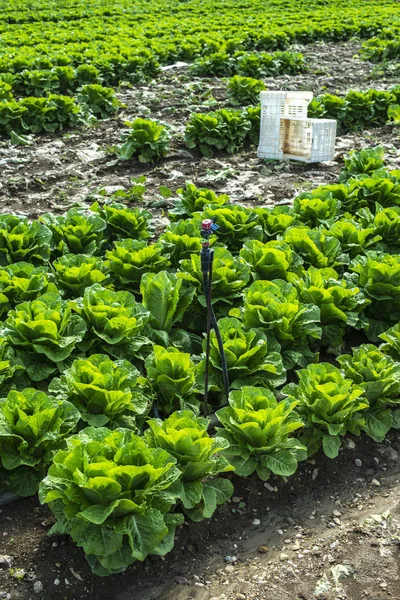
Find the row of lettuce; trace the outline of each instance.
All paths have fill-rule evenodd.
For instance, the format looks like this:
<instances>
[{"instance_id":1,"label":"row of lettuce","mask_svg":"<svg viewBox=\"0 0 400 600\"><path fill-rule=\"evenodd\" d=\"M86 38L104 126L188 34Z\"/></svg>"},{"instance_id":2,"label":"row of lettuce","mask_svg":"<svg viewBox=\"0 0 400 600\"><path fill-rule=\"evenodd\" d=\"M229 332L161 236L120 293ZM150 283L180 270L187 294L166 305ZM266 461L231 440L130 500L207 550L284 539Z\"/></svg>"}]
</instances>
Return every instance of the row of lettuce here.
<instances>
[{"instance_id":1,"label":"row of lettuce","mask_svg":"<svg viewBox=\"0 0 400 600\"><path fill-rule=\"evenodd\" d=\"M107 80L106 85L132 77L146 77L158 68L158 63L172 63L178 60L190 61L218 52L286 50L292 43L306 43L318 40L345 40L355 36L367 38L378 35L383 39L393 37L399 28L396 2L373 2L366 5L358 0L341 2L340 17L334 2L325 3L323 7L316 1L301 7L292 2L286 4L284 18L282 18L282 7L275 2L262 3L258 0L249 0L238 13L235 2L220 2L217 9L212 2L187 2L175 5L168 0L162 2L130 3L120 0L110 8L97 1L88 13L86 7L74 6L66 11L64 7L21 10L16 10L13 1L1 15L0 24L3 45L0 55L0 73L20 73L25 70L50 69L57 67L76 67L87 64L97 68Z\"/></svg>"},{"instance_id":2,"label":"row of lettuce","mask_svg":"<svg viewBox=\"0 0 400 600\"><path fill-rule=\"evenodd\" d=\"M265 481L271 474L287 477L295 473L298 463L322 448L328 457L337 457L345 433L359 434L363 431L380 442L391 428L400 428L400 173L385 170L382 147L350 154L338 183L300 194L291 206L249 209L229 202L228 197L189 183L178 193L167 229L152 243L152 214L141 208L130 209L113 198L93 204L90 209L76 208L63 215L47 214L32 222L14 215L0 216L0 336L0 449L2 486L24 496L38 493L57 518L52 533L68 534L83 548L93 571L101 576L119 572L150 554L163 555L173 548L175 530L186 516L195 521L211 517L217 506L231 497L232 481L218 475L232 470L243 477L256 472ZM200 223L203 218L215 219L220 228L214 238L213 301L227 360L231 393L225 407L221 363L214 332L211 337L210 400L218 420L216 435L211 437L207 418L201 416L205 363L204 351L205 307L199 253L201 246ZM361 344L351 349L354 338Z\"/></svg>"},{"instance_id":3,"label":"row of lettuce","mask_svg":"<svg viewBox=\"0 0 400 600\"><path fill-rule=\"evenodd\" d=\"M136 69L136 62L140 64L140 58L131 61L130 71L127 66L118 70L114 67L113 73L106 69L101 70L93 64L81 64L75 67L71 66L59 65L48 68L28 69L15 73L0 73L0 83L4 93L7 92L8 96L22 97L27 96L42 97L48 94L74 95L81 86L89 84L98 84L116 86L121 82L138 83L148 80L160 73L160 66L156 61L144 72ZM231 55L224 53L213 54L208 58L199 58L192 63L188 70L188 75L199 76L231 76L236 75L245 76L268 77L289 74L297 74L306 70L303 54L297 52L279 51L273 53L237 51Z\"/></svg>"}]
</instances>

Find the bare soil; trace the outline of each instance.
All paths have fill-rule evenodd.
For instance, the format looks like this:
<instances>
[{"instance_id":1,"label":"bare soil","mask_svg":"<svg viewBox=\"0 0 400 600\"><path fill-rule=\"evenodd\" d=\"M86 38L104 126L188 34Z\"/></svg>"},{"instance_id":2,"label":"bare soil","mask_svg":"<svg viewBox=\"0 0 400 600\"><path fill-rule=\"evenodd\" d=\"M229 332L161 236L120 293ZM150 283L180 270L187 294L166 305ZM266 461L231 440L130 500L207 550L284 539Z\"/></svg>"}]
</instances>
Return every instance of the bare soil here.
<instances>
[{"instance_id":1,"label":"bare soil","mask_svg":"<svg viewBox=\"0 0 400 600\"><path fill-rule=\"evenodd\" d=\"M273 478L266 486L256 478L233 478L236 492L232 502L219 509L213 519L198 524L186 523L177 531L175 549L164 559L154 557L130 567L124 574L103 579L92 575L82 553L68 537L47 537L54 518L34 497L3 507L0 513L0 600L60 599L137 600L400 600L400 515L399 432L394 432L380 446L363 437L349 442L334 462L321 455L301 465L298 473L287 482ZM32 147L14 147L7 141L0 142L0 212L15 212L33 217L48 211L61 212L78 203L87 203L101 187L111 193L119 188L130 189L132 178L147 175L146 206L150 206L160 226L166 222L163 212L169 203L159 193L160 184L175 190L189 181L215 190L245 204L266 205L293 198L297 192L335 181L342 164L343 154L351 149L384 144L390 168L400 168L400 129L384 127L338 137L334 162L312 165L257 160L254 148L233 157L221 155L209 160L185 149L181 136L190 113L227 105L224 80L189 78L185 68L166 71L156 82L135 87L121 86L120 98L128 107L115 118L91 128L69 132L61 136L37 136ZM309 73L266 80L269 89L312 90L315 94L328 92L343 94L349 89L386 89L397 82L381 76L373 66L354 57L360 47L359 41L342 44L315 44L302 48L309 64ZM135 161L110 167L109 148L118 142L124 121L138 116L150 116L170 123L178 140L166 161L148 168Z\"/></svg>"}]
</instances>

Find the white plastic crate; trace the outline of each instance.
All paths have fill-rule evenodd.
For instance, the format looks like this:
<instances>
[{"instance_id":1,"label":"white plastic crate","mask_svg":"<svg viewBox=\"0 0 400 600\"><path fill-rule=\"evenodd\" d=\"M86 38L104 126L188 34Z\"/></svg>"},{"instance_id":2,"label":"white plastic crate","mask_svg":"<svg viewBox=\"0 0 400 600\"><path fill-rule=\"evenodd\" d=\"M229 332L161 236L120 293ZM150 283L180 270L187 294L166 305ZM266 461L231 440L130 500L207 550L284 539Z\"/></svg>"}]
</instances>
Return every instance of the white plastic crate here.
<instances>
[{"instance_id":1,"label":"white plastic crate","mask_svg":"<svg viewBox=\"0 0 400 600\"><path fill-rule=\"evenodd\" d=\"M260 94L261 108L260 141L257 155L261 158L298 160L305 162L318 162L332 160L334 152L336 133L336 121L327 119L311 119L307 117L308 106L313 96L312 92L289 92L281 91L273 92L267 91Z\"/></svg>"}]
</instances>

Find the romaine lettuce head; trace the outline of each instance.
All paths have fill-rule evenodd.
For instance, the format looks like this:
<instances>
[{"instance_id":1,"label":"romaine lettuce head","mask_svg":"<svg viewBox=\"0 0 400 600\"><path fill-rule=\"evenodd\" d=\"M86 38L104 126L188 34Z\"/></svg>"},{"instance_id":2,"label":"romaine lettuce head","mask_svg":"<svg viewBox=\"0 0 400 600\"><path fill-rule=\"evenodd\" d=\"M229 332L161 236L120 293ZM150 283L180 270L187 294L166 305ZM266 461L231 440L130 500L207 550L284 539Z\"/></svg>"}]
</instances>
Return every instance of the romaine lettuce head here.
<instances>
[{"instance_id":1,"label":"romaine lettuce head","mask_svg":"<svg viewBox=\"0 0 400 600\"><path fill-rule=\"evenodd\" d=\"M168 258L162 255L162 246L159 244L152 244L148 246L146 242L130 239L125 239L114 243L114 248L106 253L106 265L112 274L119 288L125 290L127 289L138 293L141 279L145 273L152 272L156 273L165 269L171 264Z\"/></svg>"},{"instance_id":2,"label":"romaine lettuce head","mask_svg":"<svg viewBox=\"0 0 400 600\"><path fill-rule=\"evenodd\" d=\"M292 249L288 244L282 241L272 240L266 243L256 240L246 242L240 252L240 256L244 259L250 268L254 279L263 279L267 280L280 279L291 281L294 273L301 275L303 261Z\"/></svg>"},{"instance_id":3,"label":"romaine lettuce head","mask_svg":"<svg viewBox=\"0 0 400 600\"><path fill-rule=\"evenodd\" d=\"M49 292L34 300L17 305L15 309L10 311L7 319L3 324L2 333L13 347L17 349L22 360L32 381L40 381L47 378L50 374L58 369L57 365L69 357L78 343L82 341L86 333L86 322L78 315L73 313L70 304L55 293Z\"/></svg>"},{"instance_id":4,"label":"romaine lettuce head","mask_svg":"<svg viewBox=\"0 0 400 600\"><path fill-rule=\"evenodd\" d=\"M162 271L156 274L152 273L145 273L142 277L140 288L140 292L142 296L142 301L145 308L150 311L150 324L154 330L170 333L173 326L177 323L181 321L186 311L192 302L196 290L188 282L181 278L178 278L176 274Z\"/></svg>"},{"instance_id":5,"label":"romaine lettuce head","mask_svg":"<svg viewBox=\"0 0 400 600\"><path fill-rule=\"evenodd\" d=\"M328 267L329 266L334 267L343 263L344 258L341 254L341 248L339 240L334 237L325 234L321 231L305 227L298 227L292 226L283 234L283 240L293 248L293 250L303 258L305 264L320 268Z\"/></svg>"},{"instance_id":6,"label":"romaine lettuce head","mask_svg":"<svg viewBox=\"0 0 400 600\"><path fill-rule=\"evenodd\" d=\"M198 401L194 398L195 372L195 365L191 358L190 354L182 352L173 347L165 348L161 346L155 345L153 349L153 353L147 357L145 364L149 383L157 394L159 399L158 408L168 415L179 408L184 409L198 410Z\"/></svg>"},{"instance_id":7,"label":"romaine lettuce head","mask_svg":"<svg viewBox=\"0 0 400 600\"><path fill-rule=\"evenodd\" d=\"M200 236L200 232L201 222L197 219L192 219L188 220L181 220L171 223L158 239L159 245L161 243L163 255L167 256L175 268L178 268L181 260L190 258L191 254L198 254L202 247L202 240ZM211 236L211 243L212 243L216 236Z\"/></svg>"},{"instance_id":8,"label":"romaine lettuce head","mask_svg":"<svg viewBox=\"0 0 400 600\"><path fill-rule=\"evenodd\" d=\"M231 305L236 303L242 296L242 291L246 286L250 278L250 269L243 259L239 257L234 257L227 249L218 246L214 251L212 287L212 302L217 311L226 304ZM194 254L188 259L182 260L180 264L180 270L177 275L191 283L196 288L196 296L202 308L206 306L206 300L203 290L203 275L201 269L200 255Z\"/></svg>"},{"instance_id":9,"label":"romaine lettuce head","mask_svg":"<svg viewBox=\"0 0 400 600\"><path fill-rule=\"evenodd\" d=\"M168 214L169 218L173 221L183 217L190 216L196 212L202 212L207 205L222 206L229 202L229 198L226 194L218 195L213 191L207 188L197 188L192 182L186 182L186 186L177 190L178 199L175 200L173 209Z\"/></svg>"},{"instance_id":10,"label":"romaine lettuce head","mask_svg":"<svg viewBox=\"0 0 400 600\"><path fill-rule=\"evenodd\" d=\"M327 197L323 198L315 197L308 198L308 197L297 196L294 200L293 211L299 221L305 225L314 228L323 225L329 225L339 213L340 205L339 200L333 197Z\"/></svg>"},{"instance_id":11,"label":"romaine lettuce head","mask_svg":"<svg viewBox=\"0 0 400 600\"><path fill-rule=\"evenodd\" d=\"M52 242L52 252L57 256L70 253L77 254L98 254L105 241L104 234L106 227L106 222L99 216L79 208L73 208L63 215L55 215L51 213L47 213L39 218L40 222L44 223L51 231L53 235Z\"/></svg>"},{"instance_id":12,"label":"romaine lettuce head","mask_svg":"<svg viewBox=\"0 0 400 600\"><path fill-rule=\"evenodd\" d=\"M89 335L94 334L100 341L100 346L105 349L108 353L112 353L112 346L131 344L137 349L146 342L141 337L143 330L149 319L150 313L144 308L142 304L138 303L130 292L121 291L117 292L107 289L97 283L85 290L82 304L76 306L90 327Z\"/></svg>"},{"instance_id":13,"label":"romaine lettuce head","mask_svg":"<svg viewBox=\"0 0 400 600\"><path fill-rule=\"evenodd\" d=\"M71 403L54 398L32 388L27 388L19 392L11 389L6 399L0 402L0 452L1 462L5 470L8 488L19 496L29 496L36 493L40 482L51 459L53 450L59 447L61 440L74 429L79 419L79 412Z\"/></svg>"},{"instance_id":14,"label":"romaine lettuce head","mask_svg":"<svg viewBox=\"0 0 400 600\"><path fill-rule=\"evenodd\" d=\"M150 554L164 555L173 548L175 527L183 522L183 515L167 513L177 500L171 486L182 476L180 470L176 467L174 459L166 450L149 448L144 439L137 436L127 429L120 429L112 432L106 428L89 427L67 440L67 449L56 454L47 476L41 483L39 494L41 503L47 503L58 520L51 532L69 534L77 545L83 548L87 559L94 573L101 576L122 572L136 560L142 561Z\"/></svg>"},{"instance_id":15,"label":"romaine lettuce head","mask_svg":"<svg viewBox=\"0 0 400 600\"><path fill-rule=\"evenodd\" d=\"M95 354L85 359L78 359L73 362L72 366L63 373L60 378L53 380L49 386L49 391L54 394L73 403L80 412L82 420L90 425L97 427L107 425L117 426L128 422L133 430L137 424L135 418L143 415L148 411L150 404L142 389L146 379L141 377L138 370L129 362L125 360L113 360L105 355Z\"/></svg>"},{"instance_id":16,"label":"romaine lettuce head","mask_svg":"<svg viewBox=\"0 0 400 600\"><path fill-rule=\"evenodd\" d=\"M296 282L299 299L305 304L318 306L320 310L320 319L322 327L322 344L333 348L339 349L342 343L342 339L347 327L361 328L363 322L360 316L361 312L369 303L360 289L354 285L351 277L341 279L335 270L331 268L319 269L310 266L303 278L299 278Z\"/></svg>"},{"instance_id":17,"label":"romaine lettuce head","mask_svg":"<svg viewBox=\"0 0 400 600\"><path fill-rule=\"evenodd\" d=\"M351 379L345 379L339 369L329 363L322 363L318 364L311 364L306 368L297 372L299 379L299 384L290 383L281 391L299 402L298 409L308 429L302 439L308 448L309 455L313 454L322 446L326 455L331 458L336 458L341 444L340 436L346 435L347 430L358 435L363 421L363 411L369 407L368 401L363 397L364 391L362 387L355 385Z\"/></svg>"},{"instance_id":18,"label":"romaine lettuce head","mask_svg":"<svg viewBox=\"0 0 400 600\"><path fill-rule=\"evenodd\" d=\"M66 254L53 262L53 267L57 284L59 287L68 297L77 298L83 295L86 288L96 283L98 283L105 287L110 281L110 275L103 260L99 257L96 257L83 254Z\"/></svg>"},{"instance_id":19,"label":"romaine lettuce head","mask_svg":"<svg viewBox=\"0 0 400 600\"><path fill-rule=\"evenodd\" d=\"M233 484L227 479L215 478L218 474L234 470L226 459L221 456L220 452L228 447L228 443L225 439L218 437L210 437L207 431L208 419L197 417L190 411L176 411L164 421L157 419L151 419L148 423L150 428L146 433L146 438L150 446L162 448L170 453L177 460L177 466L182 473L179 491L179 497L184 508L184 512L194 521L199 521L204 518L210 518L218 505L226 502L233 492Z\"/></svg>"},{"instance_id":20,"label":"romaine lettuce head","mask_svg":"<svg viewBox=\"0 0 400 600\"><path fill-rule=\"evenodd\" d=\"M365 416L365 424L362 428L376 441L382 441L396 421L393 417L395 413L400 415L400 363L396 361L373 345L369 344L363 344L358 348L354 349L352 355L343 355L337 358L346 377L350 379L364 390L364 396L368 400L370 407Z\"/></svg>"},{"instance_id":21,"label":"romaine lettuce head","mask_svg":"<svg viewBox=\"0 0 400 600\"><path fill-rule=\"evenodd\" d=\"M259 217L259 221L263 229L264 235L264 242L272 239L276 239L278 235L282 234L290 227L296 223L297 219L297 215L295 215L291 206L285 205L281 206L276 206L272 208L267 207L255 208L254 211Z\"/></svg>"},{"instance_id":22,"label":"romaine lettuce head","mask_svg":"<svg viewBox=\"0 0 400 600\"><path fill-rule=\"evenodd\" d=\"M300 302L296 288L291 284L280 279L272 281L257 281L245 290L243 320L245 325L250 328L258 328L272 335L282 347L285 368L290 368L295 364L307 364L302 362L311 359L310 350L308 345L310 340L321 338L320 315L320 310L317 306Z\"/></svg>"},{"instance_id":23,"label":"romaine lettuce head","mask_svg":"<svg viewBox=\"0 0 400 600\"><path fill-rule=\"evenodd\" d=\"M151 236L150 230L151 228L152 215L149 211L139 208L131 208L121 203L113 201L107 203L101 204L97 202L91 206L91 210L101 216L107 224L107 229L111 240L121 240L126 238L130 238L136 240L145 240Z\"/></svg>"},{"instance_id":24,"label":"romaine lettuce head","mask_svg":"<svg viewBox=\"0 0 400 600\"><path fill-rule=\"evenodd\" d=\"M40 265L47 262L50 257L50 243L52 239L52 233L50 229L38 221L29 222L27 218L19 216L6 214L0 216L0 265L12 264L18 261L28 261L35 265Z\"/></svg>"},{"instance_id":25,"label":"romaine lettuce head","mask_svg":"<svg viewBox=\"0 0 400 600\"><path fill-rule=\"evenodd\" d=\"M273 393L269 389L245 386L240 390L230 392L229 406L218 410L216 414L223 427L217 429L218 436L225 438L229 443L229 447L222 452L230 462L238 475L247 476L256 471L259 477L264 480L268 479L271 473L283 476L291 476L296 470L298 461L306 458L306 448L295 438L289 437L291 433L301 428L303 424L296 411L297 401L277 401Z\"/></svg>"},{"instance_id":26,"label":"romaine lettuce head","mask_svg":"<svg viewBox=\"0 0 400 600\"><path fill-rule=\"evenodd\" d=\"M49 281L49 277L48 268L44 266L36 267L33 264L25 262L17 262L0 268L0 315L7 313L10 309L15 307L18 303L35 299L42 294L49 292L58 292L56 285Z\"/></svg>"},{"instance_id":27,"label":"romaine lettuce head","mask_svg":"<svg viewBox=\"0 0 400 600\"><path fill-rule=\"evenodd\" d=\"M226 204L222 207L213 205L207 207L201 215L201 219L212 219L218 226L218 238L222 243L226 244L229 250L234 251L239 251L245 241L253 239L262 240L263 236L262 228L259 222L259 218L256 212L251 209L235 204Z\"/></svg>"},{"instance_id":28,"label":"romaine lettuce head","mask_svg":"<svg viewBox=\"0 0 400 600\"><path fill-rule=\"evenodd\" d=\"M227 317L219 320L218 325L224 349L229 379L231 387L240 389L244 384L250 384L271 387L277 387L286 382L286 373L282 363L282 358L280 352L280 346L273 337L269 338L259 329L247 329L239 319ZM222 391L223 387L222 369L218 341L214 330L212 330L210 336L209 390ZM205 367L205 360L204 355L197 367L197 379L199 384L204 381ZM203 351L206 352L206 339L203 343Z\"/></svg>"},{"instance_id":29,"label":"romaine lettuce head","mask_svg":"<svg viewBox=\"0 0 400 600\"><path fill-rule=\"evenodd\" d=\"M367 316L374 321L381 322L380 334L389 324L398 321L400 317L400 255L381 254L370 250L366 255L359 256L352 261L349 269L359 275L359 285L363 290L366 296L371 302L366 312ZM367 334L372 341L376 340L376 329L373 328L373 322L368 325Z\"/></svg>"}]
</instances>

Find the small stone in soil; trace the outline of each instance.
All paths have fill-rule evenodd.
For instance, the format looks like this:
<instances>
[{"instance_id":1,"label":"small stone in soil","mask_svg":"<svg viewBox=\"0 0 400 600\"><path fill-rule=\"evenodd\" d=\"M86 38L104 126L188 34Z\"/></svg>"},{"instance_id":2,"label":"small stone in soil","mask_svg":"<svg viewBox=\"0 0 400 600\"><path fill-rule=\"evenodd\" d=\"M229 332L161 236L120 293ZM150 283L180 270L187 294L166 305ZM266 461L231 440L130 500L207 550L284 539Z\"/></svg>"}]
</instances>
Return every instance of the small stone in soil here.
<instances>
[{"instance_id":1,"label":"small stone in soil","mask_svg":"<svg viewBox=\"0 0 400 600\"><path fill-rule=\"evenodd\" d=\"M270 550L269 549L267 546L263 545L262 545L258 547L258 552L261 553L266 553Z\"/></svg>"},{"instance_id":2,"label":"small stone in soil","mask_svg":"<svg viewBox=\"0 0 400 600\"><path fill-rule=\"evenodd\" d=\"M244 594L240 593L236 595L236 599L239 600L246 600L246 596Z\"/></svg>"},{"instance_id":3,"label":"small stone in soil","mask_svg":"<svg viewBox=\"0 0 400 600\"><path fill-rule=\"evenodd\" d=\"M57 586L60 584L60 580L59 579L55 579L54 581L54 585Z\"/></svg>"},{"instance_id":4,"label":"small stone in soil","mask_svg":"<svg viewBox=\"0 0 400 600\"><path fill-rule=\"evenodd\" d=\"M241 498L237 496L233 496L232 498L232 502L235 503L239 503L241 502Z\"/></svg>"},{"instance_id":5,"label":"small stone in soil","mask_svg":"<svg viewBox=\"0 0 400 600\"><path fill-rule=\"evenodd\" d=\"M0 568L4 567L9 568L11 568L13 563L13 557L6 555L0 555Z\"/></svg>"},{"instance_id":6,"label":"small stone in soil","mask_svg":"<svg viewBox=\"0 0 400 600\"><path fill-rule=\"evenodd\" d=\"M374 478L371 482L371 484L377 487L380 487L381 485L381 484L378 480Z\"/></svg>"},{"instance_id":7,"label":"small stone in soil","mask_svg":"<svg viewBox=\"0 0 400 600\"><path fill-rule=\"evenodd\" d=\"M226 555L224 559L225 562L228 563L232 564L237 562L237 557L235 556Z\"/></svg>"},{"instance_id":8,"label":"small stone in soil","mask_svg":"<svg viewBox=\"0 0 400 600\"><path fill-rule=\"evenodd\" d=\"M312 479L313 481L317 478L318 474L318 469L314 469L312 473Z\"/></svg>"},{"instance_id":9,"label":"small stone in soil","mask_svg":"<svg viewBox=\"0 0 400 600\"><path fill-rule=\"evenodd\" d=\"M235 569L233 565L228 565L225 567L225 571L229 573L230 573L234 572L234 568Z\"/></svg>"},{"instance_id":10,"label":"small stone in soil","mask_svg":"<svg viewBox=\"0 0 400 600\"><path fill-rule=\"evenodd\" d=\"M362 461L360 459L356 458L354 462L355 462L355 466L358 467L362 467Z\"/></svg>"},{"instance_id":11,"label":"small stone in soil","mask_svg":"<svg viewBox=\"0 0 400 600\"><path fill-rule=\"evenodd\" d=\"M256 518L252 521L252 524L255 526L259 526L261 523L260 519Z\"/></svg>"},{"instance_id":12,"label":"small stone in soil","mask_svg":"<svg viewBox=\"0 0 400 600\"><path fill-rule=\"evenodd\" d=\"M279 559L280 557L280 561L284 561L289 560L290 556L284 553L281 553Z\"/></svg>"},{"instance_id":13,"label":"small stone in soil","mask_svg":"<svg viewBox=\"0 0 400 600\"><path fill-rule=\"evenodd\" d=\"M43 590L43 586L42 582L38 580L37 582L36 580L33 586L34 593L38 594L42 592Z\"/></svg>"}]
</instances>

